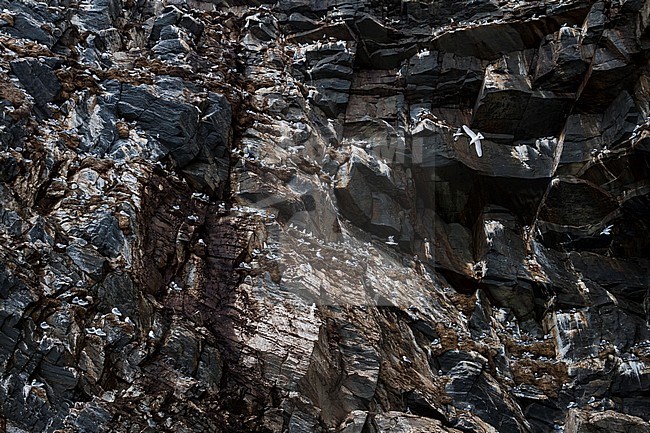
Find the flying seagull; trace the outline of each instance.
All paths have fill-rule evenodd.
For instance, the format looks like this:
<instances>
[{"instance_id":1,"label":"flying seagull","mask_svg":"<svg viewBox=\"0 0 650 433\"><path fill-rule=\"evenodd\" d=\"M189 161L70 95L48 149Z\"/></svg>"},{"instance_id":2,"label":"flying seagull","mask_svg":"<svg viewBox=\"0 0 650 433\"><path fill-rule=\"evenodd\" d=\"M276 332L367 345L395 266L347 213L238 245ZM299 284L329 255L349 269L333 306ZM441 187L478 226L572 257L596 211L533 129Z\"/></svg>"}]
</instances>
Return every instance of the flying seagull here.
<instances>
[{"instance_id":1,"label":"flying seagull","mask_svg":"<svg viewBox=\"0 0 650 433\"><path fill-rule=\"evenodd\" d=\"M453 135L454 141L456 141L463 135L462 130L463 129L459 128L458 129Z\"/></svg>"},{"instance_id":2,"label":"flying seagull","mask_svg":"<svg viewBox=\"0 0 650 433\"><path fill-rule=\"evenodd\" d=\"M482 156L481 139L484 139L484 136L479 132L478 134L473 131L466 125L462 125L463 130L467 134L470 139L470 145L473 144L475 145L475 149L477 153L477 154L480 158Z\"/></svg>"},{"instance_id":3,"label":"flying seagull","mask_svg":"<svg viewBox=\"0 0 650 433\"><path fill-rule=\"evenodd\" d=\"M388 241L384 242L389 245L398 245L398 243L394 241L394 236L389 236Z\"/></svg>"},{"instance_id":4,"label":"flying seagull","mask_svg":"<svg viewBox=\"0 0 650 433\"><path fill-rule=\"evenodd\" d=\"M613 229L613 224L611 225L609 225L603 229L600 233L600 235L610 235L611 233L612 227Z\"/></svg>"}]
</instances>

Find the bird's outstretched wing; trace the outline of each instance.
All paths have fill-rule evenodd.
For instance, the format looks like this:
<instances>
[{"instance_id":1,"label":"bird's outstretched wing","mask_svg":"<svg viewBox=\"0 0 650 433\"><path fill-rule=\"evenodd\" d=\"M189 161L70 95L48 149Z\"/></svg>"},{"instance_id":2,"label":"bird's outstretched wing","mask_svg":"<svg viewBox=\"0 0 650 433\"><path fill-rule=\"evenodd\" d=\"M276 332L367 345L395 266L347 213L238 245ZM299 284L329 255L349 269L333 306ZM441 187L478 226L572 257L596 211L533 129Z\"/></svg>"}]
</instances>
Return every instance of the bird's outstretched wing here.
<instances>
[{"instance_id":1,"label":"bird's outstretched wing","mask_svg":"<svg viewBox=\"0 0 650 433\"><path fill-rule=\"evenodd\" d=\"M482 157L482 151L481 142L480 140L476 140L474 144L475 144L475 149L478 156L478 157Z\"/></svg>"},{"instance_id":2,"label":"bird's outstretched wing","mask_svg":"<svg viewBox=\"0 0 650 433\"><path fill-rule=\"evenodd\" d=\"M462 127L465 132L470 138L472 140L474 140L477 136L475 132L470 129L467 125L462 125Z\"/></svg>"}]
</instances>

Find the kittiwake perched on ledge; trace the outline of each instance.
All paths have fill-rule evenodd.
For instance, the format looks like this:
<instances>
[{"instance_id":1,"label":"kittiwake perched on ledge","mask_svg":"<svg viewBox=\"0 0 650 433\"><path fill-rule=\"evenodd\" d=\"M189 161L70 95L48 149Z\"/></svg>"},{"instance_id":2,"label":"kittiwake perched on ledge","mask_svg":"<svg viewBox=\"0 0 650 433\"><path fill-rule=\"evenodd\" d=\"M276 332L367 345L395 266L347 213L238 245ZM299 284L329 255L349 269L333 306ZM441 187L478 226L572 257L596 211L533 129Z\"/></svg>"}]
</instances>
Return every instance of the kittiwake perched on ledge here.
<instances>
[{"instance_id":1,"label":"kittiwake perched on ledge","mask_svg":"<svg viewBox=\"0 0 650 433\"><path fill-rule=\"evenodd\" d=\"M470 139L470 145L473 144L475 145L475 149L478 156L481 157L482 155L481 139L484 139L484 136L480 132L476 133L470 129L467 125L462 125L463 130L467 134Z\"/></svg>"},{"instance_id":2,"label":"kittiwake perched on ledge","mask_svg":"<svg viewBox=\"0 0 650 433\"><path fill-rule=\"evenodd\" d=\"M453 135L454 141L456 141L463 135L462 130L463 129L459 128L458 129Z\"/></svg>"}]
</instances>

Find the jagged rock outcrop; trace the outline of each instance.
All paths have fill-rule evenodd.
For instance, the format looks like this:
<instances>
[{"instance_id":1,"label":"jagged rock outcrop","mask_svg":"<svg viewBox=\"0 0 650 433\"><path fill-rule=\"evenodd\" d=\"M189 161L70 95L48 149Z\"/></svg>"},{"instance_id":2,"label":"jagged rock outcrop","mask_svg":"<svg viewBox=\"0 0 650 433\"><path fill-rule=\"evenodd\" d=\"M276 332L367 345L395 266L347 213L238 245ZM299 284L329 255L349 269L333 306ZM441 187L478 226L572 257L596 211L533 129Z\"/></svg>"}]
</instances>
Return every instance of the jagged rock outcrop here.
<instances>
[{"instance_id":1,"label":"jagged rock outcrop","mask_svg":"<svg viewBox=\"0 0 650 433\"><path fill-rule=\"evenodd\" d=\"M650 431L650 33L650 4L646 1L329 1L281 0L276 3L156 0L0 0L0 430L15 432L317 432L578 433ZM463 124L484 135L480 158L466 136L455 133Z\"/></svg>"}]
</instances>

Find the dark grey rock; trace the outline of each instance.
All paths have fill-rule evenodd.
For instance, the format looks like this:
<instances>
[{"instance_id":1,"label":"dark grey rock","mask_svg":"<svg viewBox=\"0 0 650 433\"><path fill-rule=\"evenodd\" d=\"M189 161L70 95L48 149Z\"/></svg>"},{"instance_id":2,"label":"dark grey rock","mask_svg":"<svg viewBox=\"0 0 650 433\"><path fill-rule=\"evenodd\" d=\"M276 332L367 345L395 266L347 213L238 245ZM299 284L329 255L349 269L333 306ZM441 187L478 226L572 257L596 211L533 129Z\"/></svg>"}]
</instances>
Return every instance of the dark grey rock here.
<instances>
[{"instance_id":1,"label":"dark grey rock","mask_svg":"<svg viewBox=\"0 0 650 433\"><path fill-rule=\"evenodd\" d=\"M340 114L344 113L350 95L346 92L350 89L351 83L347 80L336 78L318 80L314 83L318 92L313 101L320 108L330 117L336 117Z\"/></svg>"},{"instance_id":2,"label":"dark grey rock","mask_svg":"<svg viewBox=\"0 0 650 433\"><path fill-rule=\"evenodd\" d=\"M477 254L480 269L477 270L482 283L486 285L488 292L497 304L514 310L516 315L521 318L531 317L534 313L535 307L533 286L535 279L526 262L526 247L522 240L520 235L522 228L518 226L516 218L504 209L496 208L490 208L485 210L479 223L477 249Z\"/></svg>"},{"instance_id":3,"label":"dark grey rock","mask_svg":"<svg viewBox=\"0 0 650 433\"><path fill-rule=\"evenodd\" d=\"M272 15L260 13L249 17L246 24L247 31L256 38L261 41L269 41L275 39L277 32L277 24L275 19Z\"/></svg>"},{"instance_id":4,"label":"dark grey rock","mask_svg":"<svg viewBox=\"0 0 650 433\"><path fill-rule=\"evenodd\" d=\"M410 57L409 64L405 83L419 85L427 85L439 80L439 76L441 73L442 66L439 62L438 57L439 53L434 51L426 55Z\"/></svg>"},{"instance_id":5,"label":"dark grey rock","mask_svg":"<svg viewBox=\"0 0 650 433\"><path fill-rule=\"evenodd\" d=\"M596 1L592 6L587 17L586 17L584 26L586 30L583 41L583 44L591 44L598 41L598 40L602 34L606 20L605 12L606 2L600 1Z\"/></svg>"},{"instance_id":6,"label":"dark grey rock","mask_svg":"<svg viewBox=\"0 0 650 433\"><path fill-rule=\"evenodd\" d=\"M24 229L26 224L25 223L18 213L12 210L4 209L0 209L0 222L6 231L11 235L15 236L20 234Z\"/></svg>"},{"instance_id":7,"label":"dark grey rock","mask_svg":"<svg viewBox=\"0 0 650 433\"><path fill-rule=\"evenodd\" d=\"M585 112L593 112L604 109L611 104L624 88L628 87L634 77L631 66L622 59L629 58L632 54L629 46L631 42L624 43L617 32L604 32L602 38L608 39L608 44L603 44L596 48L593 55L592 66L583 86L583 90L578 101L578 106L588 108Z\"/></svg>"},{"instance_id":8,"label":"dark grey rock","mask_svg":"<svg viewBox=\"0 0 650 433\"><path fill-rule=\"evenodd\" d=\"M113 414L99 404L96 403L85 406L77 415L66 420L68 425L75 430L83 433L98 432L103 432L110 431L110 422L113 418Z\"/></svg>"},{"instance_id":9,"label":"dark grey rock","mask_svg":"<svg viewBox=\"0 0 650 433\"><path fill-rule=\"evenodd\" d=\"M573 99L563 94L555 94L551 92L534 91L525 76L495 70L485 76L482 92L478 98L473 124L476 129L483 132L503 134L511 134L517 139L554 136L559 132L569 110L573 103Z\"/></svg>"},{"instance_id":10,"label":"dark grey rock","mask_svg":"<svg viewBox=\"0 0 650 433\"><path fill-rule=\"evenodd\" d=\"M437 358L437 360L444 374L448 373L460 363L463 362L467 362L480 363L481 359L477 359L476 354L456 350L452 350L446 352Z\"/></svg>"},{"instance_id":11,"label":"dark grey rock","mask_svg":"<svg viewBox=\"0 0 650 433\"><path fill-rule=\"evenodd\" d=\"M303 31L308 30L312 30L320 26L319 25L318 22L307 17L297 12L293 12L295 13L290 14L288 18L288 23L295 29Z\"/></svg>"},{"instance_id":12,"label":"dark grey rock","mask_svg":"<svg viewBox=\"0 0 650 433\"><path fill-rule=\"evenodd\" d=\"M165 29L177 24L180 20L182 16L182 12L178 8L174 6L168 6L162 13L161 15L157 17L152 27L150 37L150 44L153 45L161 38L161 32Z\"/></svg>"},{"instance_id":13,"label":"dark grey rock","mask_svg":"<svg viewBox=\"0 0 650 433\"><path fill-rule=\"evenodd\" d=\"M191 34L194 41L199 41L202 35L205 28L205 24L200 20L190 15L183 14L178 22L179 26L187 30Z\"/></svg>"},{"instance_id":14,"label":"dark grey rock","mask_svg":"<svg viewBox=\"0 0 650 433\"><path fill-rule=\"evenodd\" d=\"M11 182L17 176L18 172L18 165L16 160L13 156L9 155L0 155L0 182Z\"/></svg>"},{"instance_id":15,"label":"dark grey rock","mask_svg":"<svg viewBox=\"0 0 650 433\"><path fill-rule=\"evenodd\" d=\"M108 314L114 308L118 308L124 316L128 316L134 321L138 321L140 316L139 311L141 301L139 297L139 294L130 277L124 273L109 273L101 283L93 287L93 295L99 300L97 308Z\"/></svg>"},{"instance_id":16,"label":"dark grey rock","mask_svg":"<svg viewBox=\"0 0 650 433\"><path fill-rule=\"evenodd\" d=\"M39 366L38 372L39 376L43 379L47 386L51 388L55 395L59 395L64 396L69 395L68 392L74 389L77 384L78 379L75 371L71 371L69 367L72 361L70 354L65 352L64 348L56 346L45 354L42 361Z\"/></svg>"},{"instance_id":17,"label":"dark grey rock","mask_svg":"<svg viewBox=\"0 0 650 433\"><path fill-rule=\"evenodd\" d=\"M97 220L86 229L89 235L89 240L91 244L95 246L100 253L106 257L115 258L122 252L125 245L125 241L124 236L119 227L118 222L114 216L110 215L97 215Z\"/></svg>"},{"instance_id":18,"label":"dark grey rock","mask_svg":"<svg viewBox=\"0 0 650 433\"><path fill-rule=\"evenodd\" d=\"M629 137L632 133L637 124L639 114L635 103L631 95L627 92L623 90L619 95L605 111L603 115L602 127L604 131L602 134L603 144L608 147L613 147L623 139Z\"/></svg>"},{"instance_id":19,"label":"dark grey rock","mask_svg":"<svg viewBox=\"0 0 650 433\"><path fill-rule=\"evenodd\" d=\"M201 352L196 373L196 377L209 388L216 392L219 388L223 372L223 364L218 350L211 346L205 346Z\"/></svg>"},{"instance_id":20,"label":"dark grey rock","mask_svg":"<svg viewBox=\"0 0 650 433\"><path fill-rule=\"evenodd\" d=\"M588 161L593 153L602 149L601 124L601 116L597 115L581 114L573 114L568 117L563 132L564 136L561 160L560 163L566 165L571 163Z\"/></svg>"},{"instance_id":21,"label":"dark grey rock","mask_svg":"<svg viewBox=\"0 0 650 433\"><path fill-rule=\"evenodd\" d=\"M323 60L322 60L312 68L310 76L311 75L312 79L317 80L327 78L344 78L352 76L353 71L351 67L344 65L340 65L336 64L336 59L329 57Z\"/></svg>"},{"instance_id":22,"label":"dark grey rock","mask_svg":"<svg viewBox=\"0 0 650 433\"><path fill-rule=\"evenodd\" d=\"M199 147L194 138L197 130L200 117L199 111L197 107L172 100L159 97L151 93L144 86L123 85L119 101L117 105L118 114L128 120L136 120L148 133L154 137L171 153L181 166L187 165L198 153Z\"/></svg>"},{"instance_id":23,"label":"dark grey rock","mask_svg":"<svg viewBox=\"0 0 650 433\"><path fill-rule=\"evenodd\" d=\"M86 99L78 105L75 113L83 122L77 129L81 139L78 147L79 151L87 152L102 157L111 151L111 147L117 145L118 132L116 129L117 120L116 113L116 100L115 95L119 94L120 84L114 81L109 81L101 84L106 88L106 93L95 101Z\"/></svg>"},{"instance_id":24,"label":"dark grey rock","mask_svg":"<svg viewBox=\"0 0 650 433\"><path fill-rule=\"evenodd\" d=\"M5 8L12 6L17 13L13 16L13 25L3 26L3 32L7 32L12 36L18 38L22 38L39 42L49 47L53 46L56 40L53 36L44 30L43 25L46 23L53 23L55 20L53 16L42 10L29 9L29 6L19 3L18 4L6 2L2 2L1 6Z\"/></svg>"},{"instance_id":25,"label":"dark grey rock","mask_svg":"<svg viewBox=\"0 0 650 433\"><path fill-rule=\"evenodd\" d=\"M617 205L614 197L594 184L580 179L566 178L552 185L541 208L540 217L543 221L555 224L574 226L597 224L616 209ZM575 204L570 209L565 206L567 202Z\"/></svg>"},{"instance_id":26,"label":"dark grey rock","mask_svg":"<svg viewBox=\"0 0 650 433\"><path fill-rule=\"evenodd\" d=\"M39 240L45 244L53 245L54 242L50 234L52 230L48 230L45 225L47 223L41 218L39 218L28 232L28 234L30 241L35 242Z\"/></svg>"},{"instance_id":27,"label":"dark grey rock","mask_svg":"<svg viewBox=\"0 0 650 433\"><path fill-rule=\"evenodd\" d=\"M115 27L115 23L122 14L122 0L91 0L86 8L78 13L78 19L83 30L85 30L98 33L109 29Z\"/></svg>"},{"instance_id":28,"label":"dark grey rock","mask_svg":"<svg viewBox=\"0 0 650 433\"><path fill-rule=\"evenodd\" d=\"M558 32L544 42L537 53L536 67L533 85L535 89L572 93L577 92L590 63L590 52L581 46L584 42L580 39L581 35L579 30L566 26L561 28Z\"/></svg>"},{"instance_id":29,"label":"dark grey rock","mask_svg":"<svg viewBox=\"0 0 650 433\"><path fill-rule=\"evenodd\" d=\"M22 84L34 99L37 105L42 109L46 108L46 104L52 102L56 97L61 89L61 85L50 66L43 60L35 58L25 58L17 60L11 62L12 71L19 79Z\"/></svg>"},{"instance_id":30,"label":"dark grey rock","mask_svg":"<svg viewBox=\"0 0 650 433\"><path fill-rule=\"evenodd\" d=\"M124 85L120 94L120 99L117 104L118 114L128 120L134 120L154 138L162 144L172 155L181 166L185 166L205 149L204 158L225 156L225 144L229 142L231 111L227 100L218 94L210 94L205 102L205 114L202 113L200 107L157 95L165 93L166 86L149 89L143 86Z\"/></svg>"},{"instance_id":31,"label":"dark grey rock","mask_svg":"<svg viewBox=\"0 0 650 433\"><path fill-rule=\"evenodd\" d=\"M181 55L189 53L191 51L191 47L179 37L179 35L168 27L164 28L166 29L170 29L168 34L164 29L163 33L164 38L152 48L152 51L163 58L171 58L170 55ZM172 35L178 36L174 39Z\"/></svg>"},{"instance_id":32,"label":"dark grey rock","mask_svg":"<svg viewBox=\"0 0 650 433\"><path fill-rule=\"evenodd\" d=\"M197 141L201 143L203 152L201 156L207 161L212 161L213 158L223 161L225 165L228 165L231 135L232 113L232 109L228 100L221 94L210 92L207 98L200 107L202 114L198 127L197 136Z\"/></svg>"},{"instance_id":33,"label":"dark grey rock","mask_svg":"<svg viewBox=\"0 0 650 433\"><path fill-rule=\"evenodd\" d=\"M545 431L551 431L555 426L560 425L560 422L564 419L564 415L560 409L556 407L538 403L532 403L525 408L524 413L525 417L530 423L534 431L542 432Z\"/></svg>"},{"instance_id":34,"label":"dark grey rock","mask_svg":"<svg viewBox=\"0 0 650 433\"><path fill-rule=\"evenodd\" d=\"M392 198L399 189L392 182L391 176L387 166L361 151L355 150L351 159L346 167L339 169L338 176L340 180L335 191L342 211L351 221L362 227L367 227L380 236L384 237L398 234L402 225L402 209L399 203Z\"/></svg>"},{"instance_id":35,"label":"dark grey rock","mask_svg":"<svg viewBox=\"0 0 650 433\"><path fill-rule=\"evenodd\" d=\"M191 376L195 374L201 356L199 342L195 340L190 330L178 324L172 324L167 337L161 348L161 356L176 369L187 376Z\"/></svg>"},{"instance_id":36,"label":"dark grey rock","mask_svg":"<svg viewBox=\"0 0 650 433\"><path fill-rule=\"evenodd\" d=\"M71 245L66 248L66 253L70 258L82 271L86 273L94 279L99 279L102 275L104 271L104 268L107 263L106 259L99 254L99 253L88 247L82 247L78 245Z\"/></svg>"},{"instance_id":37,"label":"dark grey rock","mask_svg":"<svg viewBox=\"0 0 650 433\"><path fill-rule=\"evenodd\" d=\"M506 396L500 395L500 391L495 381L485 374L481 365L475 362L462 360L447 373L450 379L445 389L447 393L456 400L455 405L460 408L469 411L496 428L501 432L524 432L529 428L516 420L521 417L510 408Z\"/></svg>"}]
</instances>

